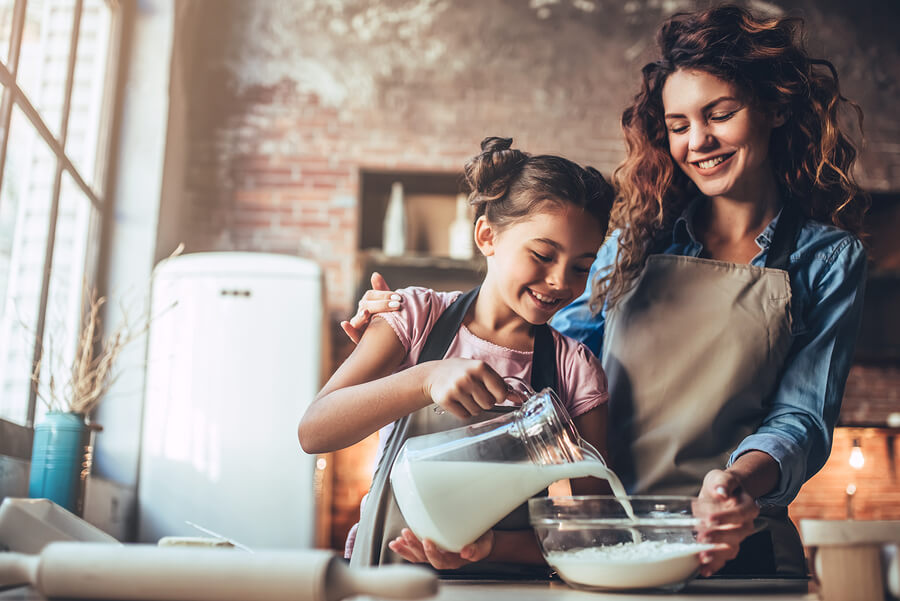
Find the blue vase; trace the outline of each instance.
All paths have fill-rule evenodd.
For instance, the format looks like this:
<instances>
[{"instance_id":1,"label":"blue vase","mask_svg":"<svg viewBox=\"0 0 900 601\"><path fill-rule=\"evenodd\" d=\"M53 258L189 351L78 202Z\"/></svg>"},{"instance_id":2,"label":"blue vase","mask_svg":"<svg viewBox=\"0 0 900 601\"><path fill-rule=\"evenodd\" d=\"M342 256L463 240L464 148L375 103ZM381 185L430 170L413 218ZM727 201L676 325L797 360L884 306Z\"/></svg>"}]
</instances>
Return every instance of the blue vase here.
<instances>
[{"instance_id":1,"label":"blue vase","mask_svg":"<svg viewBox=\"0 0 900 601\"><path fill-rule=\"evenodd\" d=\"M90 466L90 430L81 414L49 412L43 422L35 426L29 483L29 498L47 498L73 513L81 514L81 507L83 484Z\"/></svg>"}]
</instances>

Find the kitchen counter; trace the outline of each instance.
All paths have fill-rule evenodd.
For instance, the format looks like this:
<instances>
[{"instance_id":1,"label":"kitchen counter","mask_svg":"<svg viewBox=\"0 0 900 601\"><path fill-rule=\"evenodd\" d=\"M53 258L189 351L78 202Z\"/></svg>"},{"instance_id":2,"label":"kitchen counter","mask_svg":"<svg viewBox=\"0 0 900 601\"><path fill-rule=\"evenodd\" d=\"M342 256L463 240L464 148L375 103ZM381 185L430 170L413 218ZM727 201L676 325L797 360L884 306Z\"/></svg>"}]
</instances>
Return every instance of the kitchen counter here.
<instances>
[{"instance_id":1,"label":"kitchen counter","mask_svg":"<svg viewBox=\"0 0 900 601\"><path fill-rule=\"evenodd\" d=\"M611 599L634 601L777 601L819 601L819 597L815 592L815 585L808 585L804 582L786 584L782 581L743 580L720 582L702 581L677 593L657 592L625 592L619 593L582 591L574 589L562 582L458 581L442 581L440 591L435 601L591 601L601 601Z\"/></svg>"},{"instance_id":2,"label":"kitchen counter","mask_svg":"<svg viewBox=\"0 0 900 601\"><path fill-rule=\"evenodd\" d=\"M727 581L700 581L678 593L600 593L575 590L560 582L461 581L442 581L439 595L432 601L602 601L612 599L637 601L820 601L813 584L787 583L776 581L744 579ZM31 587L20 587L0 592L0 601L47 601ZM371 597L355 597L355 601L381 601ZM304 601L303 597L298 595L297 601Z\"/></svg>"}]
</instances>

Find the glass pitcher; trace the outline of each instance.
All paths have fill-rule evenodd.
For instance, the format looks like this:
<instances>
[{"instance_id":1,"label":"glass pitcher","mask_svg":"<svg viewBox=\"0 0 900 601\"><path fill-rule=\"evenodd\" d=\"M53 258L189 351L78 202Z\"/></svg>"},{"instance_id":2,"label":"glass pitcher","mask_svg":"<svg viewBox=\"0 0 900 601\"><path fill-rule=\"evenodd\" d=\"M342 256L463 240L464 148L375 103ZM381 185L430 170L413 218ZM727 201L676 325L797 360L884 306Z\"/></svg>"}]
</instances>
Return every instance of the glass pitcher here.
<instances>
[{"instance_id":1,"label":"glass pitcher","mask_svg":"<svg viewBox=\"0 0 900 601\"><path fill-rule=\"evenodd\" d=\"M391 470L391 484L400 510L408 525L419 538L429 538L446 550L459 552L463 546L476 539L519 505L554 481L565 478L597 474L606 469L602 457L579 436L571 419L555 393L548 387L538 393L534 393L518 408L482 422L444 431L408 439L399 452Z\"/></svg>"}]
</instances>

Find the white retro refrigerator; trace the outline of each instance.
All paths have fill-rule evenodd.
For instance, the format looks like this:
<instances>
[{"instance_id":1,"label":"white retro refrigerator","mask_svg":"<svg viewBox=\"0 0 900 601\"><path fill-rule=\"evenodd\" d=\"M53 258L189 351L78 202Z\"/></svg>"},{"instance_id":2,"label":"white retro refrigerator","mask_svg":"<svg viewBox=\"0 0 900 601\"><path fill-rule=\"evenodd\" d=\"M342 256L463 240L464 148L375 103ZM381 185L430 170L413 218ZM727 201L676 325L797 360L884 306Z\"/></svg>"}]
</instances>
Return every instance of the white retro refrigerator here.
<instances>
[{"instance_id":1,"label":"white retro refrigerator","mask_svg":"<svg viewBox=\"0 0 900 601\"><path fill-rule=\"evenodd\" d=\"M324 334L322 274L316 263L296 257L263 253L222 252L189 254L164 261L154 271L152 289L153 319L150 330L138 486L139 541L154 542L164 536L204 536L186 521L222 534L252 548L306 548L314 546L316 498L319 487L316 458L302 453L296 435L299 418L321 386Z\"/></svg>"}]
</instances>

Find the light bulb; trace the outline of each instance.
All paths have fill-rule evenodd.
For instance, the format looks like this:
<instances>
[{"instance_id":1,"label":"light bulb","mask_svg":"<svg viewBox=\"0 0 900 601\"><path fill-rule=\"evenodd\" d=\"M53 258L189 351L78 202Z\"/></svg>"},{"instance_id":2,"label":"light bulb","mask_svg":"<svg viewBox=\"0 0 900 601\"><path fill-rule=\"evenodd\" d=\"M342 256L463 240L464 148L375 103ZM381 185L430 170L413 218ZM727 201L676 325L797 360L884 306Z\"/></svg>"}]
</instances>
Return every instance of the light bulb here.
<instances>
[{"instance_id":1,"label":"light bulb","mask_svg":"<svg viewBox=\"0 0 900 601\"><path fill-rule=\"evenodd\" d=\"M858 440L854 440L854 444L851 451L849 459L849 463L852 468L859 470L864 466L865 462L865 458L862 451L860 446Z\"/></svg>"}]
</instances>

